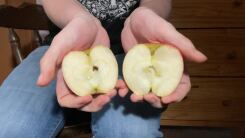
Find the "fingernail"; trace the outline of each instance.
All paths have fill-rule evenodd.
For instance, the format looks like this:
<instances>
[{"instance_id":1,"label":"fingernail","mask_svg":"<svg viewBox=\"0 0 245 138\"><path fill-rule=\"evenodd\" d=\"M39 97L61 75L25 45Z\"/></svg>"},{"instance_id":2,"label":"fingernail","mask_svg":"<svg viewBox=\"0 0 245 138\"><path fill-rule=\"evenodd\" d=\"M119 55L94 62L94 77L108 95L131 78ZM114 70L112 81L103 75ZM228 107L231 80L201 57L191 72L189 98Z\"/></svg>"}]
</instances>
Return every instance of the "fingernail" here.
<instances>
[{"instance_id":1,"label":"fingernail","mask_svg":"<svg viewBox=\"0 0 245 138\"><path fill-rule=\"evenodd\" d=\"M155 104L157 101L157 99L154 98L153 101Z\"/></svg>"},{"instance_id":2,"label":"fingernail","mask_svg":"<svg viewBox=\"0 0 245 138\"><path fill-rule=\"evenodd\" d=\"M104 99L105 100L100 102L102 103L99 103L99 106L103 106L109 102L110 100L110 98L108 97Z\"/></svg>"},{"instance_id":3,"label":"fingernail","mask_svg":"<svg viewBox=\"0 0 245 138\"><path fill-rule=\"evenodd\" d=\"M203 52L198 51L200 55L200 57L201 55L204 61L207 60L207 56L202 53Z\"/></svg>"},{"instance_id":4,"label":"fingernail","mask_svg":"<svg viewBox=\"0 0 245 138\"><path fill-rule=\"evenodd\" d=\"M203 53L196 49L195 49L193 54L195 54L193 56L195 57L197 62L203 62L207 60L207 56L203 54Z\"/></svg>"},{"instance_id":5,"label":"fingernail","mask_svg":"<svg viewBox=\"0 0 245 138\"><path fill-rule=\"evenodd\" d=\"M37 80L37 84L40 84L42 80L42 75L39 75L38 79Z\"/></svg>"},{"instance_id":6,"label":"fingernail","mask_svg":"<svg viewBox=\"0 0 245 138\"><path fill-rule=\"evenodd\" d=\"M161 101L163 104L169 104L169 100L165 98L162 98Z\"/></svg>"}]
</instances>

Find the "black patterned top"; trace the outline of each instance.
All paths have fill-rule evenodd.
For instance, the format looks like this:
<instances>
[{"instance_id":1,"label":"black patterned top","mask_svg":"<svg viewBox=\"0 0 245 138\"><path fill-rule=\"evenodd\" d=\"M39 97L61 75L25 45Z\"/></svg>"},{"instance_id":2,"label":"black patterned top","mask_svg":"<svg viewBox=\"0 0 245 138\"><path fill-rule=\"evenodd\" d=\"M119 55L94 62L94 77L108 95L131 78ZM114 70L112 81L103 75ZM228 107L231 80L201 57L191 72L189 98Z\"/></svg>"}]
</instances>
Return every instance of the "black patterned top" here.
<instances>
[{"instance_id":1,"label":"black patterned top","mask_svg":"<svg viewBox=\"0 0 245 138\"><path fill-rule=\"evenodd\" d=\"M123 26L125 20L135 8L137 8L139 5L140 0L78 0L88 11L101 21L101 22L103 26L107 31L110 38L111 46L112 51L116 54L123 53L123 50L121 44L120 36ZM55 29L57 30L51 32L52 36L56 35L59 30Z\"/></svg>"},{"instance_id":2,"label":"black patterned top","mask_svg":"<svg viewBox=\"0 0 245 138\"><path fill-rule=\"evenodd\" d=\"M102 21L105 21L109 23L112 22L117 19L125 19L138 4L140 0L79 0L87 9L89 12Z\"/></svg>"}]
</instances>

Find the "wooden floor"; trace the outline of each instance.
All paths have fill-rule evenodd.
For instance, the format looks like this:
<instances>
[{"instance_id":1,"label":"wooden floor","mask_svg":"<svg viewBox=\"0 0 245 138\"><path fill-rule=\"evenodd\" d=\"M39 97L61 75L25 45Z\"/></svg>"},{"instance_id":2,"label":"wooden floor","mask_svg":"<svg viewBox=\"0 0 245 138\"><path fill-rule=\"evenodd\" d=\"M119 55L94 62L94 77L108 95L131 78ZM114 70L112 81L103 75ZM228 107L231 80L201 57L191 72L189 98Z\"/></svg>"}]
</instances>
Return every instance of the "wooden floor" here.
<instances>
[{"instance_id":1,"label":"wooden floor","mask_svg":"<svg viewBox=\"0 0 245 138\"><path fill-rule=\"evenodd\" d=\"M236 138L238 134L237 134L236 130L229 128L215 128L197 127L162 127L161 129L164 134L165 138L207 138ZM73 128L67 129L58 137L61 138L91 138L92 136L92 135L89 129L83 129L82 131L82 128L76 127L76 129Z\"/></svg>"}]
</instances>

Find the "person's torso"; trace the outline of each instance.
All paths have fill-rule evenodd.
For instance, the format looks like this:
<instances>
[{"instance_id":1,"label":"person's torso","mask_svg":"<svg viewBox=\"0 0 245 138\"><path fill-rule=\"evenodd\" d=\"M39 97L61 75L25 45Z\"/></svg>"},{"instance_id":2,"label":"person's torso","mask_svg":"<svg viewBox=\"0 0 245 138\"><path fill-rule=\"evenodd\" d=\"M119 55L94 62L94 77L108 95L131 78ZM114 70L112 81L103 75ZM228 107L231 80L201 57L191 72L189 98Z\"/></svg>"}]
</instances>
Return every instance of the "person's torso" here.
<instances>
[{"instance_id":1,"label":"person's torso","mask_svg":"<svg viewBox=\"0 0 245 138\"><path fill-rule=\"evenodd\" d=\"M110 38L112 51L116 54L121 53L123 53L123 50L121 44L120 36L124 23L125 20L136 7L138 7L140 0L79 0L88 11L100 20L103 26L107 31Z\"/></svg>"},{"instance_id":2,"label":"person's torso","mask_svg":"<svg viewBox=\"0 0 245 138\"><path fill-rule=\"evenodd\" d=\"M131 12L133 10L138 6L140 0L78 0L88 11L96 17L102 22L107 25L108 25L111 23L116 20L124 20Z\"/></svg>"},{"instance_id":3,"label":"person's torso","mask_svg":"<svg viewBox=\"0 0 245 138\"><path fill-rule=\"evenodd\" d=\"M116 54L123 53L123 50L121 44L120 36L124 23L126 19L134 9L138 7L139 5L140 0L78 0L88 11L101 21L101 22L103 26L107 31L110 38L111 46L112 51ZM52 36L56 35L58 31L61 31L58 29L54 29L51 33L52 35L50 36Z\"/></svg>"}]
</instances>

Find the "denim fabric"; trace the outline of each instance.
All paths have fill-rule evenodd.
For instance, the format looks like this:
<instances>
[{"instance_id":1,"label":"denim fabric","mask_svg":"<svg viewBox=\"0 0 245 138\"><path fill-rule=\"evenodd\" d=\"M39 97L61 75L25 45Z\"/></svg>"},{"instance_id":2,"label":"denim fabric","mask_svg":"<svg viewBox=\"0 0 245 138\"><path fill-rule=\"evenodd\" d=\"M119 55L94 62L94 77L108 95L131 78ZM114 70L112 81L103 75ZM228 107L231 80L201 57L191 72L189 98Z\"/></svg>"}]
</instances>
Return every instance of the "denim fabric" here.
<instances>
[{"instance_id":1,"label":"denim fabric","mask_svg":"<svg viewBox=\"0 0 245 138\"><path fill-rule=\"evenodd\" d=\"M35 84L40 71L39 68L39 62L48 47L44 46L37 49L30 54L20 65L16 67L3 83L0 88L0 138L48 138L57 136L64 126L65 120L63 109L58 105L55 92L56 80L52 81L51 84L46 87L39 87ZM144 102L140 103L133 103L129 100L129 96L122 98L117 96L100 111L92 114L92 121L91 125L94 137L97 138L151 138L162 137L162 133L158 130L160 126L160 119L161 111L152 107L148 104ZM123 59L123 55L117 56L120 69ZM120 75L121 77L121 70Z\"/></svg>"},{"instance_id":2,"label":"denim fabric","mask_svg":"<svg viewBox=\"0 0 245 138\"><path fill-rule=\"evenodd\" d=\"M49 86L45 87L39 87L36 85L36 81L39 74L39 63L40 59L45 51L46 51L47 47L43 47L38 49L33 52L17 67L12 72L3 83L0 89L0 138L34 138L55 137L58 133L64 126L64 117L62 111L57 102L55 92L55 86L56 84L54 80Z\"/></svg>"}]
</instances>

